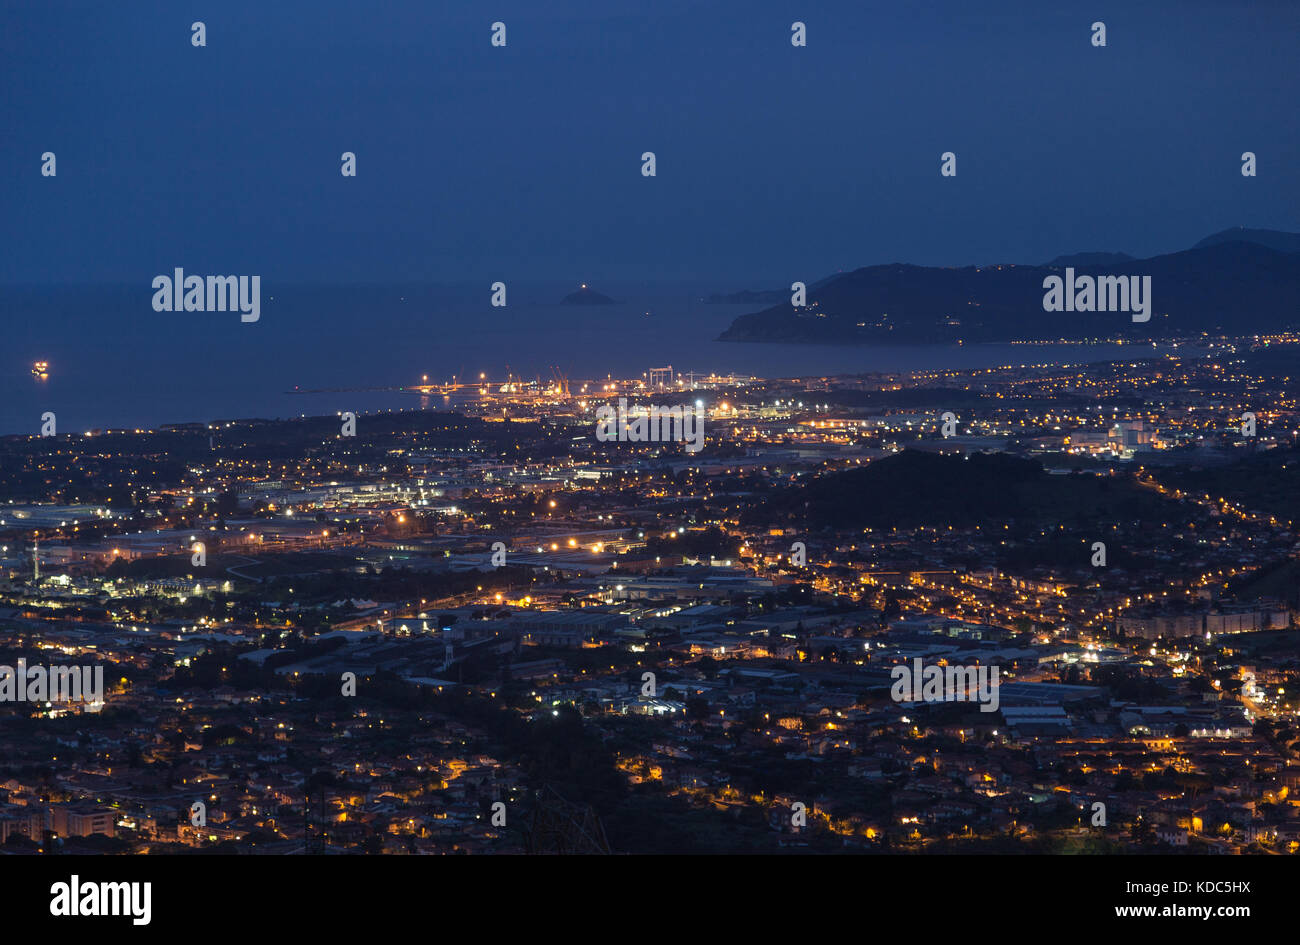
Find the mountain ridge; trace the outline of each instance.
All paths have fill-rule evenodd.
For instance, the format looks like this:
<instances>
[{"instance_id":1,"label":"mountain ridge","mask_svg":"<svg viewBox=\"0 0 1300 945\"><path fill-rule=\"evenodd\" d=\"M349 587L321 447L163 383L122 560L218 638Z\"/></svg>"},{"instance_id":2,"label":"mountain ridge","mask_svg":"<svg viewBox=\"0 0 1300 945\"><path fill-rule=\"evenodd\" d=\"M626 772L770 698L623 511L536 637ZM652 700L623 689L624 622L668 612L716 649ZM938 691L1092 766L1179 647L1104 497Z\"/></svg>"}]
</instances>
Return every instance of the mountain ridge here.
<instances>
[{"instance_id":1,"label":"mountain ridge","mask_svg":"<svg viewBox=\"0 0 1300 945\"><path fill-rule=\"evenodd\" d=\"M945 343L1115 336L1150 339L1201 333L1243 333L1278 330L1300 323L1300 234L1235 228L1211 235L1190 249L1139 259L1111 253L1062 256L1045 265L1002 264L991 266L931 267L900 263L864 267L829 278L809 287L806 306L795 309L787 292L778 303L735 319L718 340L792 343ZM1074 276L1150 276L1153 305L1149 322L1136 322L1125 312L1048 312L1043 307L1045 277L1066 275L1071 268ZM1108 261L1075 266L1075 261L1099 257ZM1297 252L1274 248L1291 246L1293 237Z\"/></svg>"}]
</instances>

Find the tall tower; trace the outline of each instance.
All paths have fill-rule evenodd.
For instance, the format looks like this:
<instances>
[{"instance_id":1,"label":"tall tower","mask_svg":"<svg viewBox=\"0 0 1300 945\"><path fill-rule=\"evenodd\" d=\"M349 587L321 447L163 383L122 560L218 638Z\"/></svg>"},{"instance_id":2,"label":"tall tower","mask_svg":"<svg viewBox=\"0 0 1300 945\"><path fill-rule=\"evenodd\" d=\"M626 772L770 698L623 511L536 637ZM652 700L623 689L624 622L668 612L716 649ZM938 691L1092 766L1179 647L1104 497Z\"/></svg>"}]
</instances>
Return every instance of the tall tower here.
<instances>
[{"instance_id":1,"label":"tall tower","mask_svg":"<svg viewBox=\"0 0 1300 945\"><path fill-rule=\"evenodd\" d=\"M567 801L549 785L535 795L534 806L526 831L525 846L529 854L611 854L603 826L595 809L589 804L585 806Z\"/></svg>"},{"instance_id":2,"label":"tall tower","mask_svg":"<svg viewBox=\"0 0 1300 945\"><path fill-rule=\"evenodd\" d=\"M39 568L39 537L37 536L34 540L33 552L34 572L34 585L39 586L40 575Z\"/></svg>"}]
</instances>

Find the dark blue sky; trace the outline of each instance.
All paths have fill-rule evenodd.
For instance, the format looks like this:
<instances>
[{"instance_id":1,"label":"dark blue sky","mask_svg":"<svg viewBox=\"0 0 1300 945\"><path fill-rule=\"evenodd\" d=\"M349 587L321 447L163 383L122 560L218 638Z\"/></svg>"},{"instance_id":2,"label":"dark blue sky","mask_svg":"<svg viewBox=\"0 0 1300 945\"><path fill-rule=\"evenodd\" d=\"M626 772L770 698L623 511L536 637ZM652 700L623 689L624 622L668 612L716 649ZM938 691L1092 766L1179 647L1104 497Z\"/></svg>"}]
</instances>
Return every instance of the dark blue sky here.
<instances>
[{"instance_id":1,"label":"dark blue sky","mask_svg":"<svg viewBox=\"0 0 1300 945\"><path fill-rule=\"evenodd\" d=\"M1122 250L1138 256L1175 251L1230 225L1300 230L1300 4L1287 0L1140 2L929 2L513 0L478 2L83 2L7 3L1 14L0 282L147 281L160 272L262 274L264 282L338 281L703 280L721 289L776 286L846 268L897 260L926 264L1045 260L1063 251ZM658 178L642 178L639 158L646 149L658 154ZM340 177L339 154L358 154L358 178ZM939 155L957 152L958 178L940 177ZM1259 177L1240 176L1240 153L1257 152ZM808 23L807 49L788 42L793 20ZM508 47L488 44L493 20L507 22ZM40 153L57 153L58 177L40 177ZM1106 22L1108 47L1091 47L1089 24ZM190 46L193 20L207 23L207 48Z\"/></svg>"}]
</instances>

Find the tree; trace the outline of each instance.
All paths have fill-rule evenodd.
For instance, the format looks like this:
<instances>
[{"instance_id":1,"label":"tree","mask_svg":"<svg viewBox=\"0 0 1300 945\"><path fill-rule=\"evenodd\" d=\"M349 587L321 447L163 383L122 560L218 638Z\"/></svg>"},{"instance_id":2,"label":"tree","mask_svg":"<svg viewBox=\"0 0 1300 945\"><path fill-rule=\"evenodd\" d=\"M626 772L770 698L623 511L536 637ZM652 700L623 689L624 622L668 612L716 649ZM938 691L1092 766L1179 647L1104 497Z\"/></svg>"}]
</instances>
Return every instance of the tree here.
<instances>
[{"instance_id":1,"label":"tree","mask_svg":"<svg viewBox=\"0 0 1300 945\"><path fill-rule=\"evenodd\" d=\"M234 516L238 511L238 496L236 492L229 490L219 493L216 499L215 510L218 517L227 517Z\"/></svg>"},{"instance_id":2,"label":"tree","mask_svg":"<svg viewBox=\"0 0 1300 945\"><path fill-rule=\"evenodd\" d=\"M701 721L709 715L710 711L708 701L702 698L694 697L686 700L686 710L688 717L697 721Z\"/></svg>"},{"instance_id":3,"label":"tree","mask_svg":"<svg viewBox=\"0 0 1300 945\"><path fill-rule=\"evenodd\" d=\"M1157 840L1154 829L1150 823L1139 817L1131 827L1130 834L1134 842L1146 846L1151 846L1156 844Z\"/></svg>"}]
</instances>

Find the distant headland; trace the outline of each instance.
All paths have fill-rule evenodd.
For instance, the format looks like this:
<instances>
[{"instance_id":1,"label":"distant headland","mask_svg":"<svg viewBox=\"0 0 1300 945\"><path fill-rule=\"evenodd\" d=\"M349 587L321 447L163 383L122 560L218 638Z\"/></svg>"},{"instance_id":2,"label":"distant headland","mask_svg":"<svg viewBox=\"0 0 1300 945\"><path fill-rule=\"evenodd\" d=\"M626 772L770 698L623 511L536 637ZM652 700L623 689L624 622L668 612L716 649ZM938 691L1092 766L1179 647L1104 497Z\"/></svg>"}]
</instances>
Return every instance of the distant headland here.
<instances>
[{"instance_id":1,"label":"distant headland","mask_svg":"<svg viewBox=\"0 0 1300 945\"><path fill-rule=\"evenodd\" d=\"M582 284L579 289L564 297L559 304L574 305L606 305L617 304L615 300L590 288L587 284Z\"/></svg>"}]
</instances>

